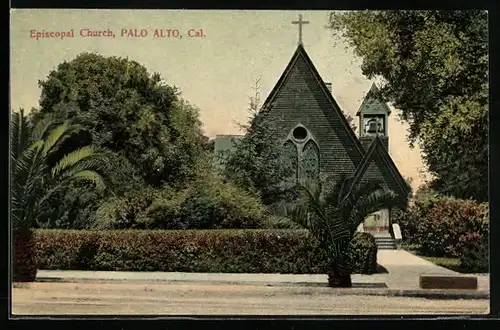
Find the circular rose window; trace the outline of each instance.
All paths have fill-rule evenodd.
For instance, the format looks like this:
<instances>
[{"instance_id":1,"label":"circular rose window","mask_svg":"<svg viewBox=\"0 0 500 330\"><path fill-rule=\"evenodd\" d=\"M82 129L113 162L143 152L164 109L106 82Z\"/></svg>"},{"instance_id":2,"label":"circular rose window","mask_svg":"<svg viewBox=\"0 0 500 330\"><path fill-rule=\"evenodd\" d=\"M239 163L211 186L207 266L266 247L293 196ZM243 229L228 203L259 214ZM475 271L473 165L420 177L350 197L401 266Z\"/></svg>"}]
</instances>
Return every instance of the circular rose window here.
<instances>
[{"instance_id":1,"label":"circular rose window","mask_svg":"<svg viewBox=\"0 0 500 330\"><path fill-rule=\"evenodd\" d=\"M307 131L304 127L300 127L295 128L293 132L293 137L297 140L305 140L307 136Z\"/></svg>"}]
</instances>

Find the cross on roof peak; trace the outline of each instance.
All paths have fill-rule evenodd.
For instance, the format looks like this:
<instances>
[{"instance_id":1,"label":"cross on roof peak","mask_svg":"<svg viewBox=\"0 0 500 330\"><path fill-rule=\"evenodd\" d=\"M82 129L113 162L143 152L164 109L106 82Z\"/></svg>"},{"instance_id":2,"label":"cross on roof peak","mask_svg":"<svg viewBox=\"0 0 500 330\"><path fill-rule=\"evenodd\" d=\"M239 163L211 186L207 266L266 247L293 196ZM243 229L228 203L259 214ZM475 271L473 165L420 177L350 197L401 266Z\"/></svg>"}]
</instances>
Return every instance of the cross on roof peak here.
<instances>
[{"instance_id":1,"label":"cross on roof peak","mask_svg":"<svg viewBox=\"0 0 500 330\"><path fill-rule=\"evenodd\" d=\"M305 24L309 24L309 21L303 21L302 18L302 14L299 14L299 18L298 21L292 21L292 24L297 24L299 28L299 39L298 43L301 44L302 44L302 25Z\"/></svg>"}]
</instances>

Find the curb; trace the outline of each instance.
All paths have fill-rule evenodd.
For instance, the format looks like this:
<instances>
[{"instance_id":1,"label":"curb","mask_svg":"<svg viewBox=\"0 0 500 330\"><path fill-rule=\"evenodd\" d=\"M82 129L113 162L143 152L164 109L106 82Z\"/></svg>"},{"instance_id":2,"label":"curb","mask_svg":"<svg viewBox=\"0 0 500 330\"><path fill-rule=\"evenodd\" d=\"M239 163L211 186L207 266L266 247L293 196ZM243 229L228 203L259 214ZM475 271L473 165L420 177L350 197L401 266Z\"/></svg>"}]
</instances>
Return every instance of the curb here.
<instances>
[{"instance_id":1,"label":"curb","mask_svg":"<svg viewBox=\"0 0 500 330\"><path fill-rule=\"evenodd\" d=\"M393 297L402 297L421 298L437 300L480 300L489 299L490 296L489 291L483 290L472 290L470 291L453 289L447 290L424 289L418 290L404 290L390 289L386 290L385 294L381 294L376 292L364 293L367 295L381 295Z\"/></svg>"},{"instance_id":2,"label":"curb","mask_svg":"<svg viewBox=\"0 0 500 330\"><path fill-rule=\"evenodd\" d=\"M377 296L419 298L438 300L478 300L489 299L490 295L488 290L469 290L451 289L447 290L439 289L399 289L377 288L329 288L324 282L278 282L240 281L222 281L212 280L208 281L198 280L147 279L92 279L63 277L40 277L36 279L37 282L68 283L118 283L122 282L152 284L204 284L252 285L272 287L292 287L296 290L296 294L306 294L305 290L310 289L322 290L322 293L326 293L336 295ZM361 285L366 283L353 283Z\"/></svg>"}]
</instances>

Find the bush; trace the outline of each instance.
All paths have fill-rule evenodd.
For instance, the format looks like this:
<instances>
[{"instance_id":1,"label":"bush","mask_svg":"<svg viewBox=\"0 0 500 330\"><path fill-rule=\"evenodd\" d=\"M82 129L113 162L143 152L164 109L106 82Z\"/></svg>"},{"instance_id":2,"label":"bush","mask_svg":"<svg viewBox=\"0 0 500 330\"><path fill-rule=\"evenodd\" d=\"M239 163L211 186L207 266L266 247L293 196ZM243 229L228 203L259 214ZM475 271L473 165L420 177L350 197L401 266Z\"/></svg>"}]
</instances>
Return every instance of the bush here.
<instances>
[{"instance_id":1,"label":"bush","mask_svg":"<svg viewBox=\"0 0 500 330\"><path fill-rule=\"evenodd\" d=\"M156 198L150 206L137 215L137 223L141 225L143 228L150 229L186 229L188 224L182 221L182 206L190 192L189 188L176 193L165 194Z\"/></svg>"},{"instance_id":2,"label":"bush","mask_svg":"<svg viewBox=\"0 0 500 330\"><path fill-rule=\"evenodd\" d=\"M155 193L153 189L145 188L138 191L125 193L125 195L121 197L112 197L106 200L96 211L96 219L93 225L93 228L100 229L119 229L142 228L137 222L138 215L150 206L153 202L155 198Z\"/></svg>"},{"instance_id":3,"label":"bush","mask_svg":"<svg viewBox=\"0 0 500 330\"><path fill-rule=\"evenodd\" d=\"M261 273L324 274L327 265L325 257L312 236L305 230L174 230L170 231L132 230L97 231L51 230L36 230L35 235L37 243L37 261L40 269L138 271L249 273ZM374 240L365 234L360 234L355 237L350 247L350 253L355 263L355 272L376 273L376 246Z\"/></svg>"},{"instance_id":4,"label":"bush","mask_svg":"<svg viewBox=\"0 0 500 330\"><path fill-rule=\"evenodd\" d=\"M349 251L349 255L348 253L350 263L354 266L354 273L365 274L371 274L376 272L377 266L377 251L378 251L376 243L374 236L368 233L358 232L360 233L356 233L353 239L350 244Z\"/></svg>"},{"instance_id":5,"label":"bush","mask_svg":"<svg viewBox=\"0 0 500 330\"><path fill-rule=\"evenodd\" d=\"M393 221L395 223L399 223L404 243L406 244L417 245L420 243L419 236L419 232L422 218L426 218L433 207L440 198L438 194L424 185L420 188L417 191L413 197L411 206L405 211L398 211Z\"/></svg>"},{"instance_id":6,"label":"bush","mask_svg":"<svg viewBox=\"0 0 500 330\"><path fill-rule=\"evenodd\" d=\"M264 215L264 209L259 198L240 188L228 182L223 182L220 178L215 176L196 183L189 194L182 203L180 212L181 222L185 224L185 228L194 229L214 229L231 228L236 229L259 228Z\"/></svg>"},{"instance_id":7,"label":"bush","mask_svg":"<svg viewBox=\"0 0 500 330\"><path fill-rule=\"evenodd\" d=\"M444 197L429 193L416 198L410 207L398 220L404 236L405 243L418 245L420 253L426 256L435 257L459 257L462 252L462 244L459 239L465 235L473 234L482 235L480 232L480 224L488 218L488 203L479 203L469 200L462 200L449 197Z\"/></svg>"},{"instance_id":8,"label":"bush","mask_svg":"<svg viewBox=\"0 0 500 330\"><path fill-rule=\"evenodd\" d=\"M488 226L488 220L476 221L475 225L480 227L480 228L463 235L460 238L460 242L462 249L460 259L460 268L467 272L480 273L488 272L489 271Z\"/></svg>"},{"instance_id":9,"label":"bush","mask_svg":"<svg viewBox=\"0 0 500 330\"><path fill-rule=\"evenodd\" d=\"M113 197L104 202L96 213L96 222L93 228L102 229L211 229L234 228L240 229L251 228L260 228L264 213L260 199L230 183L223 182L219 177L209 175L201 180L193 182L188 188L175 190L167 187L160 189L144 189L133 193L129 193L122 197Z\"/></svg>"}]
</instances>

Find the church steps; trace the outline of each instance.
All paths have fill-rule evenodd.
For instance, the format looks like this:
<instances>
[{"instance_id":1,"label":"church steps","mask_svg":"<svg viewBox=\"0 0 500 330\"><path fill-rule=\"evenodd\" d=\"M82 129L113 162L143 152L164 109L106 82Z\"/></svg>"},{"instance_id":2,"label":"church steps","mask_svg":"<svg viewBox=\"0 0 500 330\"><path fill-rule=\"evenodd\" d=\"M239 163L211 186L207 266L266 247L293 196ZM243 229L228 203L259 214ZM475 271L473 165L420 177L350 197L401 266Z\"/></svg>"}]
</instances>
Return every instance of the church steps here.
<instances>
[{"instance_id":1,"label":"church steps","mask_svg":"<svg viewBox=\"0 0 500 330\"><path fill-rule=\"evenodd\" d=\"M378 250L393 250L397 249L397 246L395 241L389 234L385 235L374 235Z\"/></svg>"}]
</instances>

